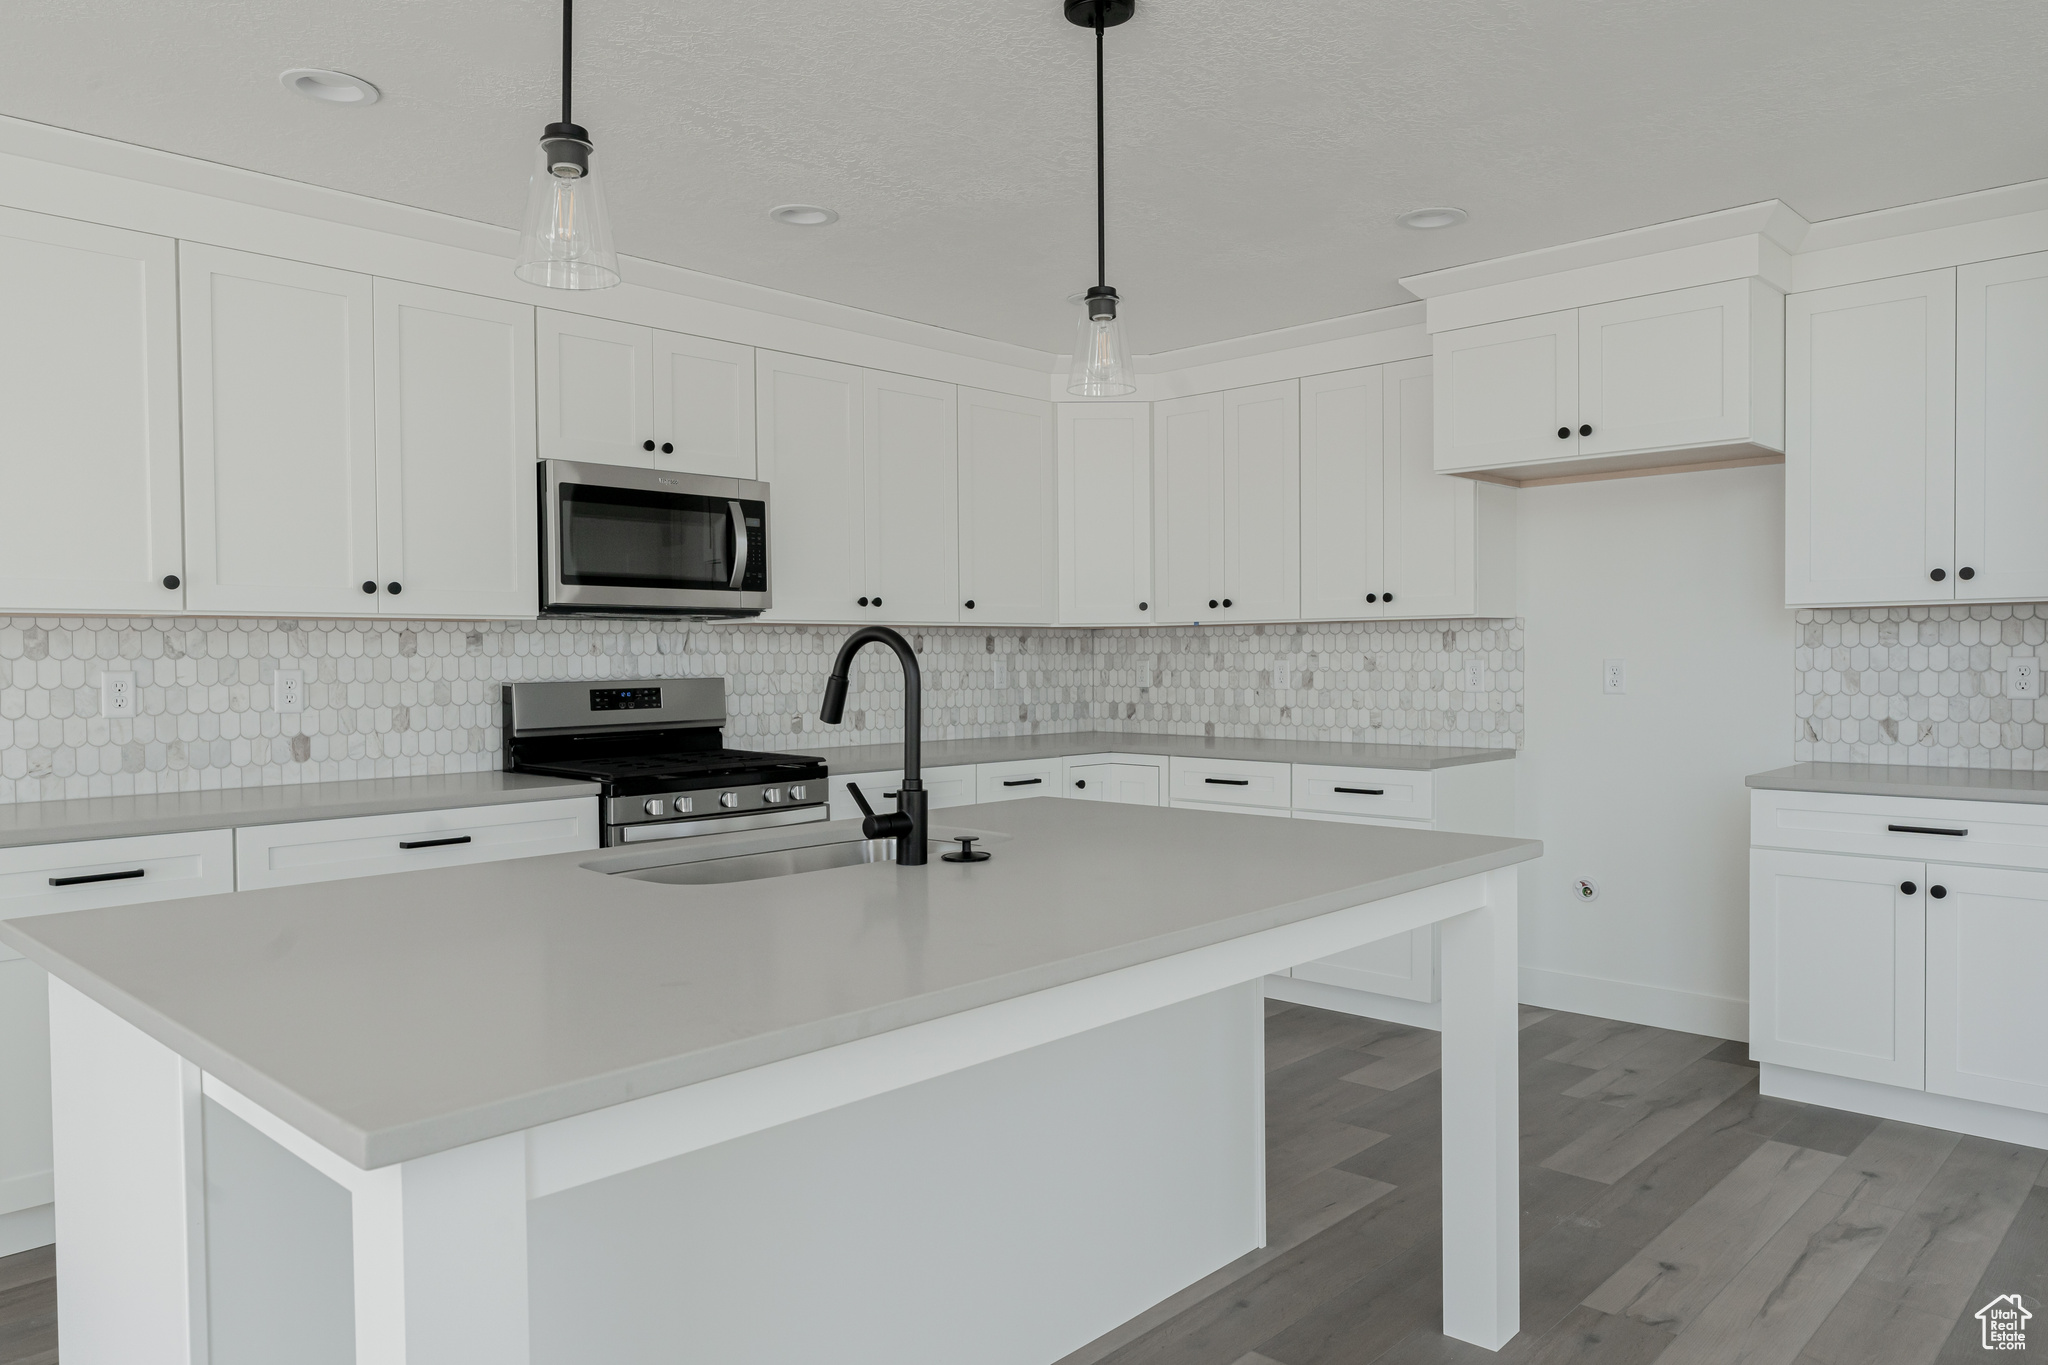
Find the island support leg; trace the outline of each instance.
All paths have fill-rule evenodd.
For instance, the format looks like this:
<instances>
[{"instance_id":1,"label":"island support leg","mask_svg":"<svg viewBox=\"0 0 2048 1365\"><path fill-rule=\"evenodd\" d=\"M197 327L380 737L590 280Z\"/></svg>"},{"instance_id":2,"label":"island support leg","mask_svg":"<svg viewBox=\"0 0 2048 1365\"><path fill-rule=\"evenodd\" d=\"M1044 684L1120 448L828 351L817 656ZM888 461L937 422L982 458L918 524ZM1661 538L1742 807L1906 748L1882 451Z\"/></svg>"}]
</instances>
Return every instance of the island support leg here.
<instances>
[{"instance_id":1,"label":"island support leg","mask_svg":"<svg viewBox=\"0 0 2048 1365\"><path fill-rule=\"evenodd\" d=\"M1519 1331L1520 1297L1519 1238L1517 869L1509 868L1486 873L1487 905L1441 922L1441 995L1443 1122L1443 1330L1446 1335L1497 1351Z\"/></svg>"}]
</instances>

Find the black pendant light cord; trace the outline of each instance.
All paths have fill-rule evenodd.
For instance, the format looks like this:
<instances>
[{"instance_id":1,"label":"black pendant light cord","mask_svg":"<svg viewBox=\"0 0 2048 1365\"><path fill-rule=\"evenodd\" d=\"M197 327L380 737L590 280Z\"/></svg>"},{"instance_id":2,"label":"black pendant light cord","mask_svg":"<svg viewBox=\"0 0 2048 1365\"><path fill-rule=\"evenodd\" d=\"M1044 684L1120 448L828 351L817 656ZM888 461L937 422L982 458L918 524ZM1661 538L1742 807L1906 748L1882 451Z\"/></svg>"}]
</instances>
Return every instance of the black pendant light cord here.
<instances>
[{"instance_id":1,"label":"black pendant light cord","mask_svg":"<svg viewBox=\"0 0 2048 1365\"><path fill-rule=\"evenodd\" d=\"M562 122L565 126L573 124L570 105L572 12L573 0L563 0L562 36Z\"/></svg>"},{"instance_id":2,"label":"black pendant light cord","mask_svg":"<svg viewBox=\"0 0 2048 1365\"><path fill-rule=\"evenodd\" d=\"M1104 118L1104 35L1103 12L1105 0L1097 0L1095 7L1096 65L1096 76L1098 188L1098 285L1106 288L1106 190Z\"/></svg>"}]
</instances>

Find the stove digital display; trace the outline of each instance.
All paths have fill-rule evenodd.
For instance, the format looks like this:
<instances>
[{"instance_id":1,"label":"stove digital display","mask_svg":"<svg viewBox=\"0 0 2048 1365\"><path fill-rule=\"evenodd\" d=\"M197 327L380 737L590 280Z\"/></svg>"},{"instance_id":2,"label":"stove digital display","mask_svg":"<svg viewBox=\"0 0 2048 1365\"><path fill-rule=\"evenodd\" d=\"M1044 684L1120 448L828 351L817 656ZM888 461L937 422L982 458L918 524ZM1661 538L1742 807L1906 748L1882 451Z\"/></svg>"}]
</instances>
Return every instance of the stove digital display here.
<instances>
[{"instance_id":1,"label":"stove digital display","mask_svg":"<svg viewBox=\"0 0 2048 1365\"><path fill-rule=\"evenodd\" d=\"M656 687L591 689L589 694L590 708L593 712L648 709L658 709L662 705L660 688Z\"/></svg>"}]
</instances>

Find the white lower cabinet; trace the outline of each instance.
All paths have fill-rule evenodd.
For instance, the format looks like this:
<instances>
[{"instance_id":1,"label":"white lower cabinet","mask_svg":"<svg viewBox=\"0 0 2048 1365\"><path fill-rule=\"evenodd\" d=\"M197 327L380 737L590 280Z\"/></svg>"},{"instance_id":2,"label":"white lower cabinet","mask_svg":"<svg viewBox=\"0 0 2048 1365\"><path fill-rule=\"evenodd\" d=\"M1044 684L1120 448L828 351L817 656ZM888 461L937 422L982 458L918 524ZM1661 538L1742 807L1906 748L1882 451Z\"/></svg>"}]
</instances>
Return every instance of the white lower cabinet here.
<instances>
[{"instance_id":1,"label":"white lower cabinet","mask_svg":"<svg viewBox=\"0 0 2048 1365\"><path fill-rule=\"evenodd\" d=\"M1167 760L1133 755L1107 754L1068 757L1063 764L1062 794L1075 799L1156 806L1163 804L1167 787Z\"/></svg>"},{"instance_id":2,"label":"white lower cabinet","mask_svg":"<svg viewBox=\"0 0 2048 1365\"><path fill-rule=\"evenodd\" d=\"M579 797L524 803L258 826L235 831L236 885L242 891L598 848L599 816L597 797Z\"/></svg>"},{"instance_id":3,"label":"white lower cabinet","mask_svg":"<svg viewBox=\"0 0 2048 1365\"><path fill-rule=\"evenodd\" d=\"M1344 987L1410 1000L1427 1002L1437 999L1436 960L1436 930L1433 924L1293 968L1291 975L1296 979ZM1429 829L1428 822L1297 809L1294 818L1334 822Z\"/></svg>"},{"instance_id":4,"label":"white lower cabinet","mask_svg":"<svg viewBox=\"0 0 2048 1365\"><path fill-rule=\"evenodd\" d=\"M1926 1088L1930 1092L2048 1113L2048 909L2048 873L1929 864L1926 909Z\"/></svg>"},{"instance_id":5,"label":"white lower cabinet","mask_svg":"<svg viewBox=\"0 0 2048 1365\"><path fill-rule=\"evenodd\" d=\"M1292 778L1290 764L1273 762L1175 757L1169 762L1171 804L1216 805L1288 812L1291 806Z\"/></svg>"},{"instance_id":6,"label":"white lower cabinet","mask_svg":"<svg viewBox=\"0 0 2048 1365\"><path fill-rule=\"evenodd\" d=\"M985 803L1059 794L1063 764L1059 757L1043 758L976 765L976 801Z\"/></svg>"}]
</instances>

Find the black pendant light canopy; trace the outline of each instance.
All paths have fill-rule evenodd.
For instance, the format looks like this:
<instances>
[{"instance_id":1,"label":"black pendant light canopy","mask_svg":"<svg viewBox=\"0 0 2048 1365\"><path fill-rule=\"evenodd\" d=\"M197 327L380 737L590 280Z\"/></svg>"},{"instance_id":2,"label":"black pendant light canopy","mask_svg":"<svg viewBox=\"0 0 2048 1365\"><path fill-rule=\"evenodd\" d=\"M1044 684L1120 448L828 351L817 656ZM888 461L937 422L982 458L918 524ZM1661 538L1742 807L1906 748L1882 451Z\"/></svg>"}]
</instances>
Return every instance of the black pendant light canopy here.
<instances>
[{"instance_id":1,"label":"black pendant light canopy","mask_svg":"<svg viewBox=\"0 0 2048 1365\"><path fill-rule=\"evenodd\" d=\"M1136 389L1128 349L1118 312L1119 300L1116 290L1107 284L1106 255L1106 153L1104 133L1104 32L1129 20L1135 11L1135 0L1061 0L1067 21L1094 30L1096 41L1096 121L1098 280L1083 296L1083 314L1079 320L1068 391L1079 396L1102 397L1130 394Z\"/></svg>"},{"instance_id":2,"label":"black pendant light canopy","mask_svg":"<svg viewBox=\"0 0 2048 1365\"><path fill-rule=\"evenodd\" d=\"M539 159L530 181L527 211L515 273L523 280L546 287L579 290L609 287L621 281L602 194L593 163L593 146L588 132L571 119L571 88L573 19L572 0L562 0L562 120L546 125L539 143Z\"/></svg>"}]
</instances>

